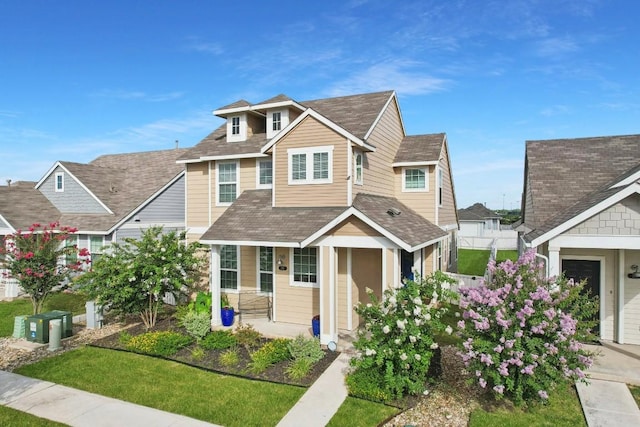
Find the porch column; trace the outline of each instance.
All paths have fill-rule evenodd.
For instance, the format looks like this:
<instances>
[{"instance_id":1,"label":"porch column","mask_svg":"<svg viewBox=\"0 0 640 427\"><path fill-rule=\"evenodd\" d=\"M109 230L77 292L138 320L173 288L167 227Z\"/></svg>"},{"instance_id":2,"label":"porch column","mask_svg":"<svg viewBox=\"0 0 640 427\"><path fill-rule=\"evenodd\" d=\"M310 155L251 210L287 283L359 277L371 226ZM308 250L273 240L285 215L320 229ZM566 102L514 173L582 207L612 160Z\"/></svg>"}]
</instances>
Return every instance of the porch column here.
<instances>
[{"instance_id":1,"label":"porch column","mask_svg":"<svg viewBox=\"0 0 640 427\"><path fill-rule=\"evenodd\" d=\"M351 331L353 328L353 290L352 267L352 248L347 248L346 262L347 274L347 329Z\"/></svg>"},{"instance_id":2,"label":"porch column","mask_svg":"<svg viewBox=\"0 0 640 427\"><path fill-rule=\"evenodd\" d=\"M624 344L624 305L625 283L625 249L618 249L618 277L616 303L616 325L617 335L617 342L620 344Z\"/></svg>"},{"instance_id":3,"label":"porch column","mask_svg":"<svg viewBox=\"0 0 640 427\"><path fill-rule=\"evenodd\" d=\"M561 273L560 258L559 253L561 248L553 247L549 246L549 265L548 269L550 277L554 277L559 275Z\"/></svg>"},{"instance_id":4,"label":"porch column","mask_svg":"<svg viewBox=\"0 0 640 427\"><path fill-rule=\"evenodd\" d=\"M329 312L330 316L329 321L329 329L330 341L338 342L337 319L337 270L338 272L337 263L337 248L330 246L328 247L329 257Z\"/></svg>"},{"instance_id":5,"label":"porch column","mask_svg":"<svg viewBox=\"0 0 640 427\"><path fill-rule=\"evenodd\" d=\"M210 289L212 297L212 313L211 323L212 327L221 325L221 309L220 311L221 303L220 274L220 245L211 245L210 272Z\"/></svg>"}]
</instances>

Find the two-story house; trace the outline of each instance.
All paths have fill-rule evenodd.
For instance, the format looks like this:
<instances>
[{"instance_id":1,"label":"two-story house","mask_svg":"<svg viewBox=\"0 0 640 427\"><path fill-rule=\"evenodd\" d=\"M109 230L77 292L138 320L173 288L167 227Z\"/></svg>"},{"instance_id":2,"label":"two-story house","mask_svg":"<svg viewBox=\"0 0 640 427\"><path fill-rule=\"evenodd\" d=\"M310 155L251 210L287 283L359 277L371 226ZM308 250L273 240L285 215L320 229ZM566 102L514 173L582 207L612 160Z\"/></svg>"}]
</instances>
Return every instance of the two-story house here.
<instances>
[{"instance_id":1,"label":"two-story house","mask_svg":"<svg viewBox=\"0 0 640 427\"><path fill-rule=\"evenodd\" d=\"M338 331L353 331L360 322L353 308L359 301L367 302L366 287L380 296L384 289L401 287L403 276L426 275L436 270L454 270L456 266L457 213L446 134L407 136L395 91L383 92L298 102L282 94L254 105L242 100L213 111L226 122L178 160L186 165L186 225L190 238L211 246L211 286L214 307L219 307L221 291L232 297L242 289L272 294L274 321L309 325L312 317L321 314L321 343L338 340ZM220 325L220 311L214 308L212 324Z\"/></svg>"},{"instance_id":2,"label":"two-story house","mask_svg":"<svg viewBox=\"0 0 640 427\"><path fill-rule=\"evenodd\" d=\"M89 249L94 260L102 253L103 247L112 242L122 243L126 237L139 238L143 230L151 226L160 225L166 230L184 230L185 200L185 167L176 163L177 158L185 153L187 149L174 149L147 152L103 155L86 164L62 161L56 162L38 182L20 182L0 187L0 236L11 234L20 229L25 230L33 223L47 224L53 222L79 229L65 243ZM18 291L15 281L0 278L0 285L4 285L6 297L16 296Z\"/></svg>"}]
</instances>

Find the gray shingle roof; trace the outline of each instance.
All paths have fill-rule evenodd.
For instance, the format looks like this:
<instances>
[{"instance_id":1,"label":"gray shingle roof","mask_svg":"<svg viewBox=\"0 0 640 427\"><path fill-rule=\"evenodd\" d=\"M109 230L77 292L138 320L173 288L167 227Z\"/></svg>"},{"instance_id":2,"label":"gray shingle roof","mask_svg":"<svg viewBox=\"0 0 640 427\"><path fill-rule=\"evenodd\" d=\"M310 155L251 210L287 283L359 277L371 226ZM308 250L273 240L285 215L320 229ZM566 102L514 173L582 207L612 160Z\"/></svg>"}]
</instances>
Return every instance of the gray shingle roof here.
<instances>
[{"instance_id":1,"label":"gray shingle roof","mask_svg":"<svg viewBox=\"0 0 640 427\"><path fill-rule=\"evenodd\" d=\"M231 109L234 108L250 106L251 104L247 101L243 99L239 100L225 106L219 108L219 110Z\"/></svg>"},{"instance_id":2,"label":"gray shingle roof","mask_svg":"<svg viewBox=\"0 0 640 427\"><path fill-rule=\"evenodd\" d=\"M445 133L439 133L435 134L431 134L407 136L403 139L395 156L394 163L413 162L421 162L438 161L441 153L445 137Z\"/></svg>"},{"instance_id":3,"label":"gray shingle roof","mask_svg":"<svg viewBox=\"0 0 640 427\"><path fill-rule=\"evenodd\" d=\"M202 236L201 241L219 241L238 242L245 241L299 244L346 211L349 207L330 207L272 208L272 190L246 190L240 196ZM371 220L412 247L446 236L445 232L394 198L362 194L358 194L354 201L353 206ZM402 212L397 216L391 216L386 212L392 208Z\"/></svg>"},{"instance_id":4,"label":"gray shingle roof","mask_svg":"<svg viewBox=\"0 0 640 427\"><path fill-rule=\"evenodd\" d=\"M20 229L24 230L35 223L47 224L51 222L56 221L59 217L60 213L48 200L40 191L35 189L36 182L31 182L24 181L14 183L9 186L0 186L0 214L16 229Z\"/></svg>"},{"instance_id":5,"label":"gray shingle roof","mask_svg":"<svg viewBox=\"0 0 640 427\"><path fill-rule=\"evenodd\" d=\"M525 237L532 239L576 216L610 195L608 188L617 180L622 179L638 169L640 161L638 154L640 150L640 135L602 137L533 141L527 141L526 146L525 168L526 174L525 179L530 188L530 192L524 196L531 198L525 205L524 220L526 225L534 230Z\"/></svg>"},{"instance_id":6,"label":"gray shingle roof","mask_svg":"<svg viewBox=\"0 0 640 427\"><path fill-rule=\"evenodd\" d=\"M300 102L300 104L319 113L362 140L377 118L385 104L393 94L393 91L329 98ZM223 124L180 158L181 161L196 160L202 157L259 153L263 145L267 143L266 133L254 134L247 142L226 142L226 125ZM285 95L279 95L275 97L260 103L261 104L291 99ZM228 106L224 108L232 108Z\"/></svg>"},{"instance_id":7,"label":"gray shingle roof","mask_svg":"<svg viewBox=\"0 0 640 427\"><path fill-rule=\"evenodd\" d=\"M485 219L494 218L501 218L501 216L491 210L487 208L481 203L476 203L469 207L462 209L458 210L459 220L462 221L481 221Z\"/></svg>"},{"instance_id":8,"label":"gray shingle roof","mask_svg":"<svg viewBox=\"0 0 640 427\"><path fill-rule=\"evenodd\" d=\"M286 95L284 94L280 94L276 96L263 101L257 104L259 105L263 104L267 104L281 102L288 101L292 101L292 99Z\"/></svg>"}]
</instances>

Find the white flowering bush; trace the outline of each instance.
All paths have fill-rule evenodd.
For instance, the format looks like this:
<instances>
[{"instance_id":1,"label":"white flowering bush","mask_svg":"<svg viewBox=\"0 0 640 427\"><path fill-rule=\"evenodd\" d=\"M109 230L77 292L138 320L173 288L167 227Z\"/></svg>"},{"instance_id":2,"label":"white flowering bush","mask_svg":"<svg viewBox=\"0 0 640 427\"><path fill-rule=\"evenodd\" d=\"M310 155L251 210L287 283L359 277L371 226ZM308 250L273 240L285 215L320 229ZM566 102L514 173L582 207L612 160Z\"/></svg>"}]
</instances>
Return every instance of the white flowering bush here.
<instances>
[{"instance_id":1,"label":"white flowering bush","mask_svg":"<svg viewBox=\"0 0 640 427\"><path fill-rule=\"evenodd\" d=\"M447 289L451 279L440 271L430 276L414 281L409 280L399 289L385 291L382 301L378 301L372 290L366 289L371 302L358 304L356 311L360 316L363 327L359 330L357 339L353 344L360 354L351 361L354 370L347 376L347 384L352 395L375 400L386 401L401 397L406 394L414 394L423 392L433 354L439 345L434 341L434 334L444 332L452 333L451 328L444 325L441 319L448 309L448 302L454 295Z\"/></svg>"},{"instance_id":2,"label":"white flowering bush","mask_svg":"<svg viewBox=\"0 0 640 427\"><path fill-rule=\"evenodd\" d=\"M107 247L105 253L93 264L90 271L79 277L77 281L86 292L100 304L108 306L111 311L118 314L138 314L148 329L154 326L157 319L158 311L165 293L171 293L176 296L185 295L189 288L200 278L204 259L196 253L201 244L195 243L185 244L185 232L179 235L174 231L163 234L162 227L151 227L145 231L139 240L127 238L124 244L114 243Z\"/></svg>"},{"instance_id":3,"label":"white flowering bush","mask_svg":"<svg viewBox=\"0 0 640 427\"><path fill-rule=\"evenodd\" d=\"M587 340L592 336L589 329L594 325L593 316L598 310L598 300L582 293L583 283L576 283L563 277L554 280L544 277L542 265L536 264L535 253L529 250L516 263L506 261L498 266L491 262L488 267L492 274L492 281L476 288L460 288L460 307L463 311L463 319L458 322L459 334L463 340L458 354L464 362L476 383L491 392L498 399L506 397L518 405L534 401L547 401L550 391L560 384L586 381L585 371L592 363L591 354L585 350L578 340Z\"/></svg>"}]
</instances>

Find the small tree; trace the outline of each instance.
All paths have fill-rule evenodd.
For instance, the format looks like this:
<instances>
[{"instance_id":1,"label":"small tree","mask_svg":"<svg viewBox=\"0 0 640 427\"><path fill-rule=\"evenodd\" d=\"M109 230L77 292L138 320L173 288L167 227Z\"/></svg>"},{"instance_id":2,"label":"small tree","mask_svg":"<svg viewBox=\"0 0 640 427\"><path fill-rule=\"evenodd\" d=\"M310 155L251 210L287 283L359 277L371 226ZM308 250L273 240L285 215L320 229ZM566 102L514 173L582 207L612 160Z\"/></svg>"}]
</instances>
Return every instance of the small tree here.
<instances>
[{"instance_id":1,"label":"small tree","mask_svg":"<svg viewBox=\"0 0 640 427\"><path fill-rule=\"evenodd\" d=\"M26 233L20 230L4 238L4 243L0 248L0 253L5 259L4 264L7 271L4 276L15 278L19 283L24 292L30 296L32 302L34 315L40 313L47 297L54 288L60 285L65 285L74 272L80 270L83 264L89 262L87 249L78 250L76 245L66 246L65 242L69 236L78 230L70 227L61 227L57 221L44 226L35 222Z\"/></svg>"},{"instance_id":2,"label":"small tree","mask_svg":"<svg viewBox=\"0 0 640 427\"><path fill-rule=\"evenodd\" d=\"M114 243L107 247L106 253L96 261L89 272L80 277L78 281L83 289L100 304L105 305L116 314L139 314L147 329L155 325L163 296L168 292L178 297L187 294L188 290L200 277L204 259L196 253L200 245L196 243L185 244L185 232L179 235L174 231L164 234L161 227L151 227L144 232L140 240L128 238L123 245Z\"/></svg>"}]
</instances>

